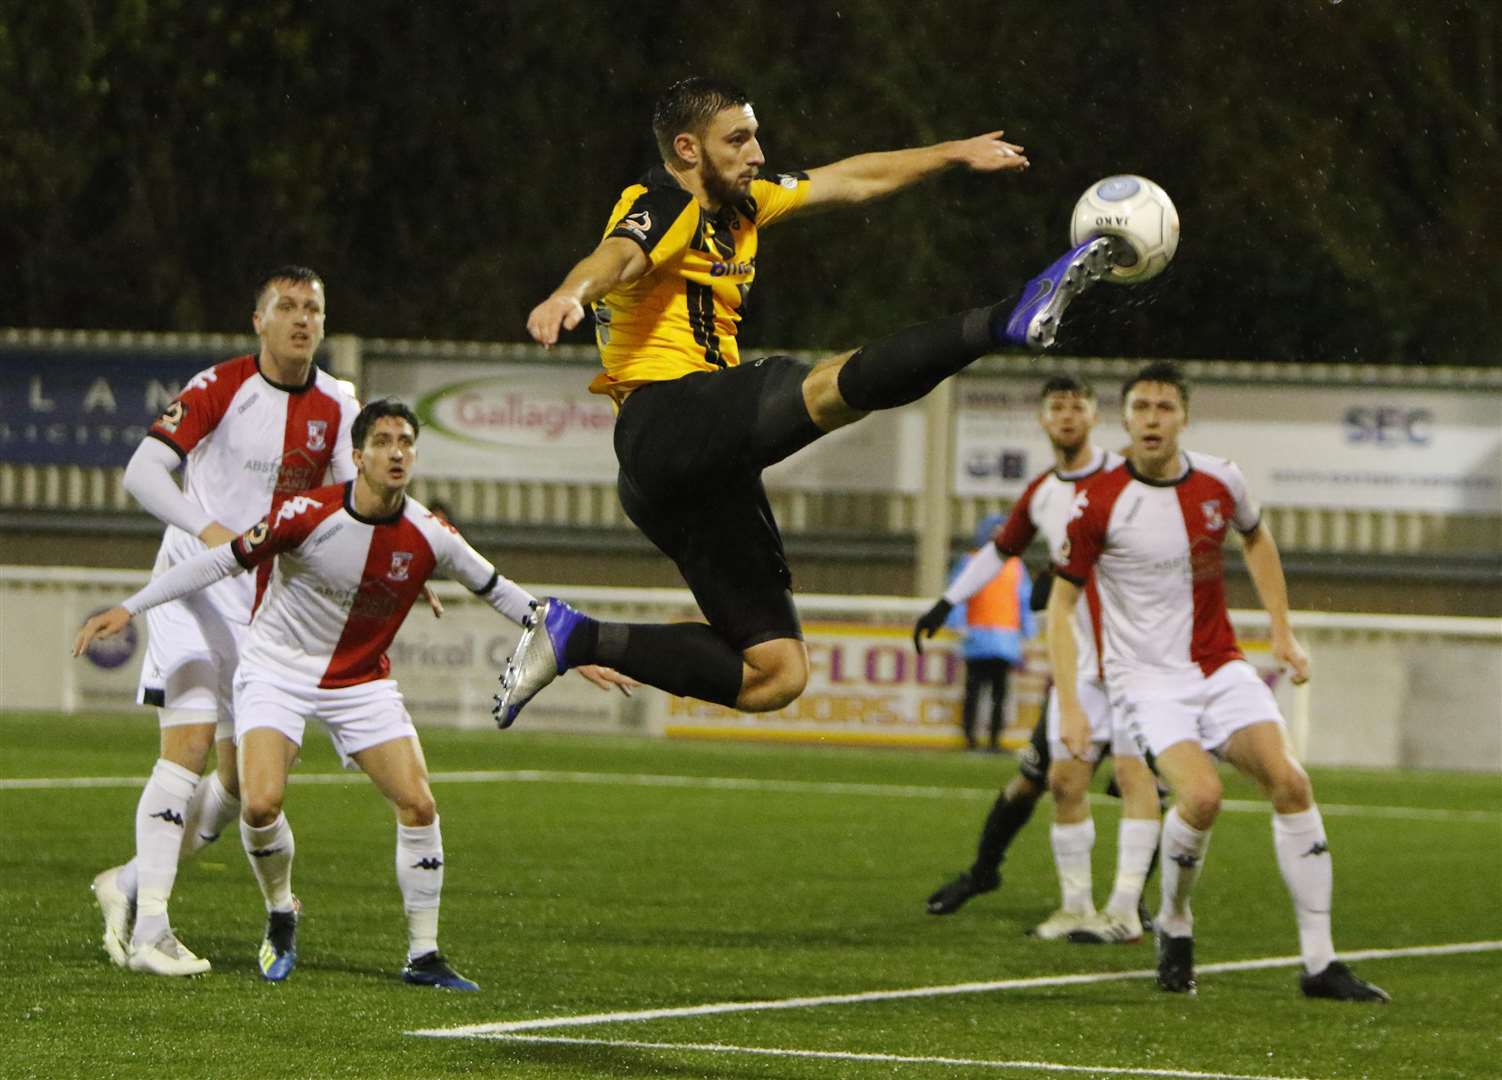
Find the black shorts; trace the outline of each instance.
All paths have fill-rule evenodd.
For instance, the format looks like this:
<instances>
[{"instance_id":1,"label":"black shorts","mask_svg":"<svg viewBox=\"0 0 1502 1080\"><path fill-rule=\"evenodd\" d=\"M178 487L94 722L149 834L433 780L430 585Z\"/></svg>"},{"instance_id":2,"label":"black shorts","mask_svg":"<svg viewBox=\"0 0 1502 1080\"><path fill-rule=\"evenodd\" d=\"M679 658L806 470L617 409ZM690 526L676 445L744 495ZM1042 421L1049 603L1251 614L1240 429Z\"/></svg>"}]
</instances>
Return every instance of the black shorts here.
<instances>
[{"instance_id":1,"label":"black shorts","mask_svg":"<svg viewBox=\"0 0 1502 1080\"><path fill-rule=\"evenodd\" d=\"M811 365L787 356L772 356L722 371L694 373L675 380L646 385L632 392L621 408L613 437L620 467L618 487L623 509L640 530L676 564L711 626L739 651L776 638L802 638L801 627L791 596L791 577L779 532L761 481L761 471L820 436L802 401L802 383Z\"/></svg>"}]
</instances>

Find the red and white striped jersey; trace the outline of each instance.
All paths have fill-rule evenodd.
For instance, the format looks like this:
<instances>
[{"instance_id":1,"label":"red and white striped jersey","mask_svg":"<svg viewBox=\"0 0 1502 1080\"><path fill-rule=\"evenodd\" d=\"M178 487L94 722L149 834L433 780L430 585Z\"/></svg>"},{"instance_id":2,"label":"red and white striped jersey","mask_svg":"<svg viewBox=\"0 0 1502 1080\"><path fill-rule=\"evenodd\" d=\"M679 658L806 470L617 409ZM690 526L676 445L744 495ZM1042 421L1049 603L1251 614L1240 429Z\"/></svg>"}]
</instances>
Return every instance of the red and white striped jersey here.
<instances>
[{"instance_id":1,"label":"red and white striped jersey","mask_svg":"<svg viewBox=\"0 0 1502 1080\"><path fill-rule=\"evenodd\" d=\"M283 500L275 512L228 545L236 562L249 571L275 561L271 579L240 651L241 667L256 666L297 684L336 688L388 677L390 666L386 651L427 580L436 572L463 584L519 624L534 598L502 576L447 523L408 496L399 511L381 520L363 517L353 508L349 484L326 486Z\"/></svg>"},{"instance_id":2,"label":"red and white striped jersey","mask_svg":"<svg viewBox=\"0 0 1502 1080\"><path fill-rule=\"evenodd\" d=\"M995 539L995 545L1004 558L1022 554L1038 533L1042 533L1052 561L1058 564L1065 549L1066 531L1077 493L1088 490L1097 480L1122 464L1123 459L1119 454L1096 447L1086 467L1073 472L1047 471L1034 478L1021 495ZM1092 574L1084 577L1085 603L1077 606L1073 626L1078 653L1078 670L1083 677L1104 678L1100 655L1100 602Z\"/></svg>"},{"instance_id":3,"label":"red and white striped jersey","mask_svg":"<svg viewBox=\"0 0 1502 1080\"><path fill-rule=\"evenodd\" d=\"M1055 566L1059 575L1078 584L1093 572L1100 597L1105 673L1112 684L1131 683L1192 673L1208 676L1225 663L1241 657L1226 608L1222 546L1231 526L1246 535L1257 529L1261 516L1238 467L1227 460L1196 452L1184 452L1184 473L1174 482L1141 479L1127 463L1108 472L1074 498L1066 546Z\"/></svg>"},{"instance_id":4,"label":"red and white striped jersey","mask_svg":"<svg viewBox=\"0 0 1502 1080\"><path fill-rule=\"evenodd\" d=\"M305 385L293 388L272 382L260 372L256 355L247 355L218 364L195 375L147 432L184 458L183 494L231 531L242 532L276 509L281 500L333 480L341 482L355 477L349 428L360 406L331 376L314 366ZM249 622L258 590L255 576L236 577L213 584L205 593L228 618ZM201 540L170 524L164 534L154 572L159 573L205 549Z\"/></svg>"}]
</instances>

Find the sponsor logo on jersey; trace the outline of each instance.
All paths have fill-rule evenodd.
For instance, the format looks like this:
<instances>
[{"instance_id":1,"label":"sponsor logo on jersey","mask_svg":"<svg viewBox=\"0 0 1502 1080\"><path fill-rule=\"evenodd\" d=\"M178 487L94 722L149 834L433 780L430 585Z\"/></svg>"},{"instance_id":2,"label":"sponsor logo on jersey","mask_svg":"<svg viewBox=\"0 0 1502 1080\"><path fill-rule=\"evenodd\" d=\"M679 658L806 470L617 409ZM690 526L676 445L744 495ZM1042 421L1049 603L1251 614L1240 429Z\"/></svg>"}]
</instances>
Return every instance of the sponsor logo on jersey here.
<instances>
[{"instance_id":1,"label":"sponsor logo on jersey","mask_svg":"<svg viewBox=\"0 0 1502 1080\"><path fill-rule=\"evenodd\" d=\"M311 451L320 451L326 448L326 437L327 421L320 419L307 421L307 433L306 448Z\"/></svg>"},{"instance_id":2,"label":"sponsor logo on jersey","mask_svg":"<svg viewBox=\"0 0 1502 1080\"><path fill-rule=\"evenodd\" d=\"M410 566L413 556L413 552L399 551L394 551L391 557L391 564L386 578L393 581L407 581L409 574Z\"/></svg>"},{"instance_id":3,"label":"sponsor logo on jersey","mask_svg":"<svg viewBox=\"0 0 1502 1080\"><path fill-rule=\"evenodd\" d=\"M156 422L158 426L168 433L175 433L181 423L186 417L188 413L188 406L179 399L173 401L160 416Z\"/></svg>"},{"instance_id":4,"label":"sponsor logo on jersey","mask_svg":"<svg viewBox=\"0 0 1502 1080\"><path fill-rule=\"evenodd\" d=\"M1220 507L1220 501L1216 499L1203 501L1201 505L1207 531L1218 532L1224 529L1225 523Z\"/></svg>"},{"instance_id":5,"label":"sponsor logo on jersey","mask_svg":"<svg viewBox=\"0 0 1502 1080\"><path fill-rule=\"evenodd\" d=\"M756 260L753 256L751 259L734 262L717 262L712 264L710 270L710 277L741 276L754 274L756 266Z\"/></svg>"},{"instance_id":6,"label":"sponsor logo on jersey","mask_svg":"<svg viewBox=\"0 0 1502 1080\"><path fill-rule=\"evenodd\" d=\"M650 212L644 209L627 215L618 223L617 228L632 234L641 240L645 240L652 227L652 220Z\"/></svg>"},{"instance_id":7,"label":"sponsor logo on jersey","mask_svg":"<svg viewBox=\"0 0 1502 1080\"><path fill-rule=\"evenodd\" d=\"M238 407L236 411L237 415L242 414L259 400L259 391L250 394Z\"/></svg>"}]
</instances>

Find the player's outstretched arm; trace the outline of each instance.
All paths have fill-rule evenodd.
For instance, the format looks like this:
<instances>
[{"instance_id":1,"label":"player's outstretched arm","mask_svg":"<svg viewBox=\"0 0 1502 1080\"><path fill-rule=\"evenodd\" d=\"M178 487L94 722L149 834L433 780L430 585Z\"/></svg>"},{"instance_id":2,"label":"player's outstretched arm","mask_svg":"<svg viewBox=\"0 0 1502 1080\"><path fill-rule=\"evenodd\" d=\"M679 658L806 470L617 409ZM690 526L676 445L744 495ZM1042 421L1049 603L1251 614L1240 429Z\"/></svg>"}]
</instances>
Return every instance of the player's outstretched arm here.
<instances>
[{"instance_id":1,"label":"player's outstretched arm","mask_svg":"<svg viewBox=\"0 0 1502 1080\"><path fill-rule=\"evenodd\" d=\"M1286 581L1276 543L1264 523L1259 523L1256 529L1243 537L1245 563L1259 598L1270 619L1270 645L1274 656L1290 670L1293 683L1299 685L1309 680L1310 664L1308 655L1293 633L1289 616Z\"/></svg>"},{"instance_id":2,"label":"player's outstretched arm","mask_svg":"<svg viewBox=\"0 0 1502 1080\"><path fill-rule=\"evenodd\" d=\"M556 344L562 332L576 328L583 319L585 306L601 298L618 286L634 281L650 270L650 263L642 249L632 240L617 236L604 239L594 251L575 265L558 288L529 314L526 328L535 341L549 348Z\"/></svg>"},{"instance_id":3,"label":"player's outstretched arm","mask_svg":"<svg viewBox=\"0 0 1502 1080\"><path fill-rule=\"evenodd\" d=\"M1073 618L1080 590L1073 582L1056 575L1051 587L1047 613L1046 637L1054 685L1060 708L1061 739L1075 756L1082 757L1088 752L1090 735L1088 722L1079 699L1077 686L1078 668L1078 650L1073 631Z\"/></svg>"},{"instance_id":4,"label":"player's outstretched arm","mask_svg":"<svg viewBox=\"0 0 1502 1080\"><path fill-rule=\"evenodd\" d=\"M971 138L940 143L931 146L859 155L808 171L809 187L807 196L796 212L801 213L838 206L858 204L885 197L949 168L962 167L979 172L1014 172L1027 169L1029 162L1022 146L1004 141L1000 130Z\"/></svg>"}]
</instances>

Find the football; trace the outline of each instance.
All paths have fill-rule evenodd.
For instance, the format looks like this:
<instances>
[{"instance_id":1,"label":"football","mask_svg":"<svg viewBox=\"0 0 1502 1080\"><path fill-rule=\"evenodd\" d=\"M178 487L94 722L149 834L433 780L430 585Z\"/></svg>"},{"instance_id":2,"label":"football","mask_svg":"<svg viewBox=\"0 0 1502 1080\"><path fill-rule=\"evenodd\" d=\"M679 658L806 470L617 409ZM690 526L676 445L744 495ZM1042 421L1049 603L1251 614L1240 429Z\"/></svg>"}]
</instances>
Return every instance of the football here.
<instances>
[{"instance_id":1,"label":"football","mask_svg":"<svg viewBox=\"0 0 1502 1080\"><path fill-rule=\"evenodd\" d=\"M1118 175L1103 179L1091 185L1075 204L1071 224L1071 245L1079 245L1093 236L1115 237L1121 242L1112 245L1112 267L1103 280L1121 284L1137 284L1155 277L1162 272L1173 258L1179 242L1179 217L1172 200L1160 186L1145 177L1134 175Z\"/></svg>"}]
</instances>

